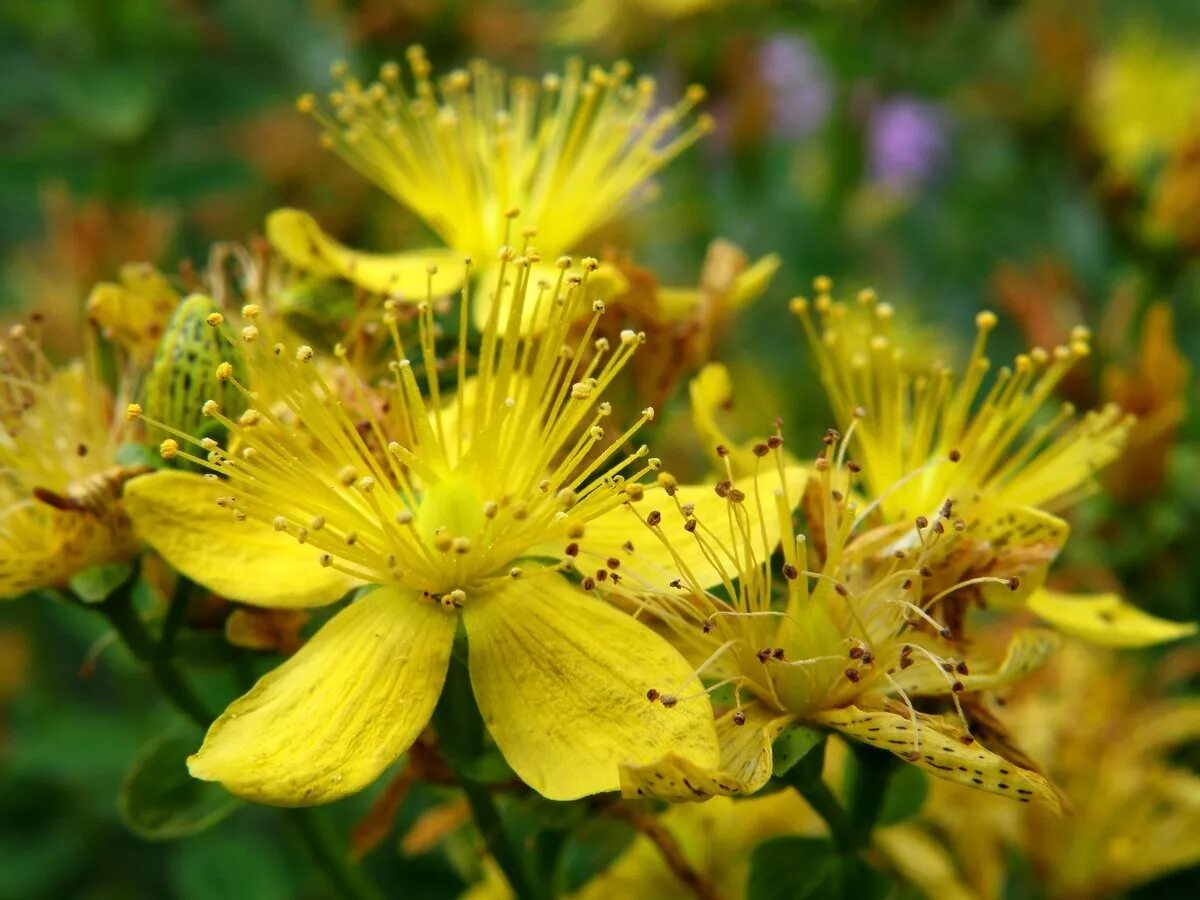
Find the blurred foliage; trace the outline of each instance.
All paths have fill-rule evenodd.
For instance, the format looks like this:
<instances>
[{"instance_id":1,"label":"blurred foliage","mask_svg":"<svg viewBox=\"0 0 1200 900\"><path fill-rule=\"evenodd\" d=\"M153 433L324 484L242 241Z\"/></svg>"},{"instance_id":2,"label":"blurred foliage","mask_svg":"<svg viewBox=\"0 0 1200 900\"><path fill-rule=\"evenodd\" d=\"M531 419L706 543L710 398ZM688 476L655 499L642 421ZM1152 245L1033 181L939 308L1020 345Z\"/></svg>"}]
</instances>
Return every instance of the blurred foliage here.
<instances>
[{"instance_id":1,"label":"blurred foliage","mask_svg":"<svg viewBox=\"0 0 1200 900\"><path fill-rule=\"evenodd\" d=\"M783 262L767 294L718 340L737 389L730 417L745 435L766 433L771 421L745 418L738 411L771 407L799 434L818 435L830 418L813 375L802 375L801 340L784 302L820 273L919 310L946 348L968 341L976 311L994 305L1009 312L997 338L1001 351L1054 340L1081 323L1096 333L1095 354L1068 391L1081 406L1103 399L1106 369L1136 370L1140 322L1152 301L1168 306L1183 360L1200 359L1200 242L1171 211L1200 195L1200 153L1177 145L1152 146L1134 167L1112 165L1100 136L1108 126L1136 127L1136 111L1111 108L1093 92L1128 37L1149 35L1195 66L1200 54L1200 6L1191 0L939 0L917 4L846 0L717 2L679 20L657 21L648 2L642 27L598 34L591 46L564 47L554 40L561 6L544 0L1 0L0 31L0 314L41 309L54 353L78 350L74 329L90 289L127 261L203 263L210 242L261 233L266 212L283 204L303 208L352 246L385 248L422 233L418 224L318 145L311 123L292 109L297 94L329 85L328 64L339 57L366 72L419 41L440 68L482 55L513 70L535 75L575 51L604 65L623 55L667 85L704 84L718 129L661 176L661 198L601 242L617 240L665 283L694 283L710 239L726 236L756 257L777 251ZM0 607L0 898L175 896L191 900L328 896L278 816L257 808L197 812L229 820L187 841L143 842L122 825L116 802L130 763L156 741L190 727L160 702L98 616L49 596ZM1095 497L1077 512L1060 583L1099 590L1121 588L1147 610L1179 620L1200 617L1200 427L1193 414L1149 444L1164 470L1159 491ZM367 870L398 897L444 897L480 871L478 844L461 833L452 790L415 784L403 792L395 828L366 858ZM755 850L752 896L799 897L770 870L816 869L841 889L875 897L874 883L817 837L776 837ZM574 889L613 859L633 838L626 822L597 817L557 823L560 883ZM653 438L657 453L702 465L679 397ZM343 835L393 788L381 785L332 808L334 825ZM225 670L205 673L203 633L188 650L213 705L238 691ZM924 786L907 784L907 795L885 798L884 822L901 819L924 797ZM1137 895L1192 896L1195 871L1171 877ZM1008 897L1037 897L1030 873L1014 863ZM265 665L260 654L237 650L242 680ZM1196 380L1185 376L1178 399L1195 410ZM546 809L512 810L545 826ZM1163 190L1195 191L1172 205Z\"/></svg>"}]
</instances>

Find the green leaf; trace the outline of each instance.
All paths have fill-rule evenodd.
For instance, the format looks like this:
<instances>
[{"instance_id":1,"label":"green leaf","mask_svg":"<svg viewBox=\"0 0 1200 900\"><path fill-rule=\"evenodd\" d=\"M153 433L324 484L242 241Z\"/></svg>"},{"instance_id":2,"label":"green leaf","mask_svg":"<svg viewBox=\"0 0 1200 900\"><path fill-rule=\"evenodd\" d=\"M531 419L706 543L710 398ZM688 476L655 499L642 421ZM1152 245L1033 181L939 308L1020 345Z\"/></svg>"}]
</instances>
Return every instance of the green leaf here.
<instances>
[{"instance_id":1,"label":"green leaf","mask_svg":"<svg viewBox=\"0 0 1200 900\"><path fill-rule=\"evenodd\" d=\"M160 453L152 447L137 442L126 442L117 447L114 456L114 461L119 465L130 467L144 465L153 469L159 469L163 467L164 463Z\"/></svg>"},{"instance_id":2,"label":"green leaf","mask_svg":"<svg viewBox=\"0 0 1200 900\"><path fill-rule=\"evenodd\" d=\"M69 580L69 586L76 596L85 603L92 604L103 602L131 576L133 566L127 561L90 567L77 573Z\"/></svg>"},{"instance_id":3,"label":"green leaf","mask_svg":"<svg viewBox=\"0 0 1200 900\"><path fill-rule=\"evenodd\" d=\"M766 840L756 847L751 856L747 895L748 900L805 900L809 898L844 898L848 900L873 900L887 896L890 886L889 880L857 857L843 855L833 843L823 838L785 836Z\"/></svg>"},{"instance_id":4,"label":"green leaf","mask_svg":"<svg viewBox=\"0 0 1200 900\"><path fill-rule=\"evenodd\" d=\"M892 773L887 785L877 823L878 827L894 825L907 819L919 812L925 801L929 792L929 778L923 771L912 765L902 765Z\"/></svg>"},{"instance_id":5,"label":"green leaf","mask_svg":"<svg viewBox=\"0 0 1200 900\"><path fill-rule=\"evenodd\" d=\"M216 784L193 779L188 772L185 759L197 748L195 738L168 734L156 739L146 746L127 772L118 801L119 812L131 830L143 837L152 840L168 840L197 834L221 821L243 804Z\"/></svg>"},{"instance_id":6,"label":"green leaf","mask_svg":"<svg viewBox=\"0 0 1200 900\"><path fill-rule=\"evenodd\" d=\"M782 777L803 760L807 759L809 764L815 764L816 768L815 775L819 778L823 759L823 745L826 736L824 732L805 726L794 726L777 737L773 743L772 748L774 765L773 770L775 776Z\"/></svg>"}]
</instances>

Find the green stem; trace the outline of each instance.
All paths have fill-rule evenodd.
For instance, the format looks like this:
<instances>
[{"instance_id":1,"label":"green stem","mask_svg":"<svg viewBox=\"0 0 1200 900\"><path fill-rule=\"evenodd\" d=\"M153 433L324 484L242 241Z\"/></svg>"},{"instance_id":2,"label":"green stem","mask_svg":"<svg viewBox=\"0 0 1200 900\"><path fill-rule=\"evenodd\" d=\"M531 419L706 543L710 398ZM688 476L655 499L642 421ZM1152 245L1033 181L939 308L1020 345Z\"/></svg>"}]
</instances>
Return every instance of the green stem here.
<instances>
[{"instance_id":1,"label":"green stem","mask_svg":"<svg viewBox=\"0 0 1200 900\"><path fill-rule=\"evenodd\" d=\"M792 783L808 804L825 822L834 841L842 852L849 854L855 853L859 847L857 834L853 824L837 798L821 778L811 778L799 779Z\"/></svg>"},{"instance_id":2,"label":"green stem","mask_svg":"<svg viewBox=\"0 0 1200 900\"><path fill-rule=\"evenodd\" d=\"M853 759L853 778L846 783L850 820L858 834L859 845L864 848L869 846L871 833L880 816L889 782L893 774L902 764L896 757L885 751L854 742L848 742Z\"/></svg>"},{"instance_id":3,"label":"green stem","mask_svg":"<svg viewBox=\"0 0 1200 900\"><path fill-rule=\"evenodd\" d=\"M193 690L169 658L169 648L174 640L156 641L137 612L132 600L132 589L135 579L131 578L101 603L94 606L109 622L128 649L150 672L156 684L173 706L203 729L207 729L215 717ZM306 809L282 809L285 821L307 850L314 864L325 876L340 896L349 900L375 900L380 896L361 870L351 864L328 827L315 811ZM177 588L172 601L172 611L186 603L188 584L183 589ZM175 617L182 619L181 610Z\"/></svg>"},{"instance_id":4,"label":"green stem","mask_svg":"<svg viewBox=\"0 0 1200 900\"><path fill-rule=\"evenodd\" d=\"M146 666L160 690L173 705L202 729L206 729L215 717L182 677L169 658L160 652L158 645L147 629L132 603L132 579L114 592L95 608L104 615L134 657Z\"/></svg>"},{"instance_id":5,"label":"green stem","mask_svg":"<svg viewBox=\"0 0 1200 900\"><path fill-rule=\"evenodd\" d=\"M492 794L487 786L455 772L470 807L477 828L481 834L489 851L504 874L515 896L520 900L537 900L539 895L531 886L521 857L509 839Z\"/></svg>"},{"instance_id":6,"label":"green stem","mask_svg":"<svg viewBox=\"0 0 1200 900\"><path fill-rule=\"evenodd\" d=\"M306 850L316 866L320 869L340 897L350 900L376 900L381 896L362 870L350 864L344 850L324 819L318 816L314 810L301 808L280 810L287 825Z\"/></svg>"}]
</instances>

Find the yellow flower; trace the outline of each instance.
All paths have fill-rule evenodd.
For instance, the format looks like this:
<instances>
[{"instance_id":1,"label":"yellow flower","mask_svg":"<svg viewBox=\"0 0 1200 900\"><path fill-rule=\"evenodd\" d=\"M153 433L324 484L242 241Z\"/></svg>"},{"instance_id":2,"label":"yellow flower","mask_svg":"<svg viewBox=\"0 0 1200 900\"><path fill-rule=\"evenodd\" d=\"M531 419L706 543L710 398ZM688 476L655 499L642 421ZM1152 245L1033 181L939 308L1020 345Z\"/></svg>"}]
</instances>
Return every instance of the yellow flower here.
<instances>
[{"instance_id":1,"label":"yellow flower","mask_svg":"<svg viewBox=\"0 0 1200 900\"><path fill-rule=\"evenodd\" d=\"M828 279L818 278L814 303L798 298L791 305L803 324L833 411L855 461L860 492L882 515L883 520L909 532L908 547L912 549L920 535L909 527L915 522L942 529L955 518L971 523L962 542L947 543L925 563L938 577L929 583L948 608L944 612L957 631L971 598L1004 605L1030 600L1070 533L1068 524L1056 515L1096 487L1095 473L1119 456L1133 427L1133 418L1115 403L1079 417L1069 402L1051 413L1046 409L1055 387L1076 361L1090 353L1086 328L1074 329L1069 346L1030 350L1005 367L987 384L991 363L985 354L987 337L998 321L992 312L979 313L973 350L960 376L925 349L896 340L891 329L895 311L866 290L852 304L832 301ZM1145 630L1146 615L1112 617L1107 629L1089 628L1090 636L1118 644L1176 638L1178 626L1153 619L1163 628ZM1084 608L1062 594L1042 591L1034 605L1037 613L1056 625L1091 621ZM977 576L995 577L966 592L946 592L952 583ZM1013 594L1001 586L1008 577L1020 577L1021 589Z\"/></svg>"},{"instance_id":2,"label":"yellow flower","mask_svg":"<svg viewBox=\"0 0 1200 900\"><path fill-rule=\"evenodd\" d=\"M668 898L697 896L694 886L705 888L705 895L733 899L746 896L751 851L765 838L787 835L820 836L824 826L798 794L791 790L781 790L770 795L735 801L727 797L714 798L711 803L674 806L657 816L631 806L624 809L641 833L612 865L570 896L574 900L602 900L616 896L629 900L662 900ZM482 880L463 895L461 900L507 900L514 896L497 867L487 866ZM670 861L664 856L663 845L672 856Z\"/></svg>"},{"instance_id":3,"label":"yellow flower","mask_svg":"<svg viewBox=\"0 0 1200 900\"><path fill-rule=\"evenodd\" d=\"M973 738L958 698L1016 681L1041 664L1057 644L1054 633L1035 629L1017 634L1003 659L966 659L970 648L930 613L940 596L926 599L926 583L934 577L927 563L980 524L959 519L946 526L904 525L917 539L888 524L870 529L871 506L861 507L848 495L844 440L832 434L805 491L821 508L807 507L810 536L793 536L790 511L800 483L783 477L782 442L776 437L755 449L759 460L772 455L780 473L766 486L757 474L716 486L724 506L681 504L656 524L656 536L671 548L694 545L722 568L723 592L709 591L693 577L681 553L677 592L643 597L641 602L690 658L702 660L696 674L733 688L735 705L717 720L722 749L721 766L708 770L671 755L649 766L622 768L625 795L687 800L753 792L772 775L772 741L796 720L829 729L891 752L939 777L1028 802L1037 800L1057 809L1058 797L1044 778L989 750ZM757 516L746 516L747 506L774 507L780 523L784 561L779 574L749 539ZM919 697L952 702L959 722L915 709ZM1010 587L1016 582L985 575L943 587L945 595L984 582ZM742 522L731 540L719 535L712 526L727 519Z\"/></svg>"},{"instance_id":4,"label":"yellow flower","mask_svg":"<svg viewBox=\"0 0 1200 900\"><path fill-rule=\"evenodd\" d=\"M119 283L103 282L94 287L87 301L87 312L89 320L99 326L106 340L124 349L137 365L145 366L154 355L169 319L179 302L180 297L168 280L152 266L142 263L129 263L120 268Z\"/></svg>"},{"instance_id":5,"label":"yellow flower","mask_svg":"<svg viewBox=\"0 0 1200 900\"><path fill-rule=\"evenodd\" d=\"M1113 174L1126 179L1133 177L1168 154L1200 125L1200 64L1192 47L1151 32L1130 30L1123 34L1095 70L1085 110L1085 119Z\"/></svg>"},{"instance_id":6,"label":"yellow flower","mask_svg":"<svg viewBox=\"0 0 1200 900\"><path fill-rule=\"evenodd\" d=\"M591 595L596 588L622 582L625 561L663 569L662 555L627 553L626 498L647 493L638 480L660 467L644 448L624 450L653 409L624 431L607 430L604 392L643 340L630 330L615 343L593 336L605 306L585 299L589 259L583 277L568 274L570 260L559 260L555 282L531 284L534 250L521 258L506 251L497 282L511 281L504 318L493 303L477 356L470 359L465 295L457 354L441 361L434 351L436 324L429 303L418 306L418 339L411 356L401 341L394 301L385 302L384 323L395 353L377 405L366 399L370 388L346 372L354 406L322 374L311 348L278 342L272 322L252 307L239 344L250 382L244 386L225 364L215 374L246 393L247 408L234 420L209 401L204 411L228 429L227 446L179 432L166 445L167 454L208 466L210 475L163 472L129 484L126 497L141 535L181 572L221 593L260 606L299 607L331 603L355 585L376 585L324 624L310 642L218 718L189 764L192 773L248 798L278 804L317 804L356 791L375 779L423 731L439 698L459 621L466 629L473 691L489 732L519 777L550 799L568 799L617 788L620 762L646 763L669 751L703 766L717 762L711 706L703 693L669 706L647 701L648 689L687 682L692 666L660 636ZM546 331L535 339L519 331L525 305L544 308ZM590 303L591 328L578 340L566 340L572 324ZM601 561L595 571L578 543L586 535Z\"/></svg>"},{"instance_id":7,"label":"yellow flower","mask_svg":"<svg viewBox=\"0 0 1200 900\"><path fill-rule=\"evenodd\" d=\"M540 248L547 260L574 249L589 234L650 195L649 178L712 127L705 116L688 122L704 91L695 85L672 107L657 110L655 83L647 76L630 83L631 67L622 61L608 71L572 59L562 75L548 74L540 81L513 77L479 60L436 81L422 47L412 46L407 55L414 82L408 87L396 62L383 65L378 80L365 87L339 64L333 70L342 85L330 94L327 109L309 94L299 99L299 109L314 116L324 129L324 141L343 159L417 215L439 236L446 247L384 256L350 250L323 233L312 218L296 210L278 210L268 219L268 237L288 260L321 276L342 276L371 291L420 300L431 278L435 294L453 291L462 275L461 258L485 259L509 241L509 220L520 214L526 233L544 236ZM476 324L483 327L488 304L479 303Z\"/></svg>"},{"instance_id":8,"label":"yellow flower","mask_svg":"<svg viewBox=\"0 0 1200 900\"><path fill-rule=\"evenodd\" d=\"M1015 849L1030 861L1040 893L1052 898L1115 897L1139 884L1200 862L1200 777L1173 759L1177 749L1200 738L1200 702L1194 697L1168 697L1162 687L1170 670L1170 658L1149 678L1128 660L1073 642L1057 655L1055 661L1008 696L1002 717L1061 787L1070 806L1070 815L1062 819L1033 811L1020 815L947 785L938 785L924 807L923 823L898 826L879 833L887 856L898 859L909 857L913 842L942 844L940 856L928 858L940 867L955 858L980 898L1003 896L1007 853ZM938 882L920 868L907 874L931 896L939 896Z\"/></svg>"},{"instance_id":9,"label":"yellow flower","mask_svg":"<svg viewBox=\"0 0 1200 900\"><path fill-rule=\"evenodd\" d=\"M704 12L723 4L724 0L573 0L569 7L560 14L554 28L554 32L559 41L566 43L591 43L610 38L621 38L628 35L643 35Z\"/></svg>"},{"instance_id":10,"label":"yellow flower","mask_svg":"<svg viewBox=\"0 0 1200 900\"><path fill-rule=\"evenodd\" d=\"M71 577L86 568L129 558L137 551L131 528L120 502L122 484L146 469L116 465L114 457L125 423L112 421L113 398L81 362L56 371L44 357L31 327L17 324L0 343L0 598L11 598L38 587L64 586Z\"/></svg>"}]
</instances>

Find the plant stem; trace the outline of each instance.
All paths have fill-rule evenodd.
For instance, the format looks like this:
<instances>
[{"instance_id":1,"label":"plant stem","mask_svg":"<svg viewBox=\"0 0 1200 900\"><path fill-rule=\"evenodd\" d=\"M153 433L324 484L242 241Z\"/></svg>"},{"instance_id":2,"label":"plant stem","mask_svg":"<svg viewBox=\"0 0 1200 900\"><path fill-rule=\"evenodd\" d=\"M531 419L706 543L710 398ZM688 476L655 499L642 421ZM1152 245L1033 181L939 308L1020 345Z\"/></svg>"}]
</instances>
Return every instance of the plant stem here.
<instances>
[{"instance_id":1,"label":"plant stem","mask_svg":"<svg viewBox=\"0 0 1200 900\"><path fill-rule=\"evenodd\" d=\"M280 810L287 825L307 851L317 868L321 871L340 897L350 900L377 900L380 894L362 871L349 862L347 854L325 820L312 809L296 808Z\"/></svg>"},{"instance_id":2,"label":"plant stem","mask_svg":"<svg viewBox=\"0 0 1200 900\"><path fill-rule=\"evenodd\" d=\"M619 803L610 808L612 813L624 819L654 844L665 863L678 880L689 889L700 900L721 900L721 895L715 886L690 864L674 836L652 815L629 804Z\"/></svg>"},{"instance_id":3,"label":"plant stem","mask_svg":"<svg viewBox=\"0 0 1200 900\"><path fill-rule=\"evenodd\" d=\"M132 598L133 578L95 607L107 619L134 657L146 666L162 693L174 706L202 729L206 729L215 717L182 677L166 655L162 654L133 605Z\"/></svg>"},{"instance_id":4,"label":"plant stem","mask_svg":"<svg viewBox=\"0 0 1200 900\"><path fill-rule=\"evenodd\" d=\"M174 665L168 652L174 640L155 641L132 603L132 588L137 578L131 578L95 608L104 615L133 656L146 666L160 690L178 711L184 714L202 729L206 729L215 718ZM349 900L375 900L380 896L361 870L353 866L328 827L315 811L307 809L280 809L288 825L304 846L316 867L321 871L340 896ZM176 589L171 608L178 620L190 585L184 584Z\"/></svg>"},{"instance_id":5,"label":"plant stem","mask_svg":"<svg viewBox=\"0 0 1200 900\"><path fill-rule=\"evenodd\" d=\"M859 847L857 834L852 822L837 798L821 778L812 778L798 779L792 783L808 804L825 822L834 841L843 852L849 854L855 853Z\"/></svg>"},{"instance_id":6,"label":"plant stem","mask_svg":"<svg viewBox=\"0 0 1200 900\"><path fill-rule=\"evenodd\" d=\"M859 846L865 848L870 844L871 833L879 818L890 779L902 763L893 754L854 742L848 742L854 763L853 770L854 777L846 783L846 788L849 810L849 818L857 833Z\"/></svg>"},{"instance_id":7,"label":"plant stem","mask_svg":"<svg viewBox=\"0 0 1200 900\"><path fill-rule=\"evenodd\" d=\"M488 849L505 876L515 896L520 900L538 900L539 894L533 889L521 857L508 836L491 792L487 786L462 775L456 771L459 784L464 792L477 828L483 838Z\"/></svg>"}]
</instances>

